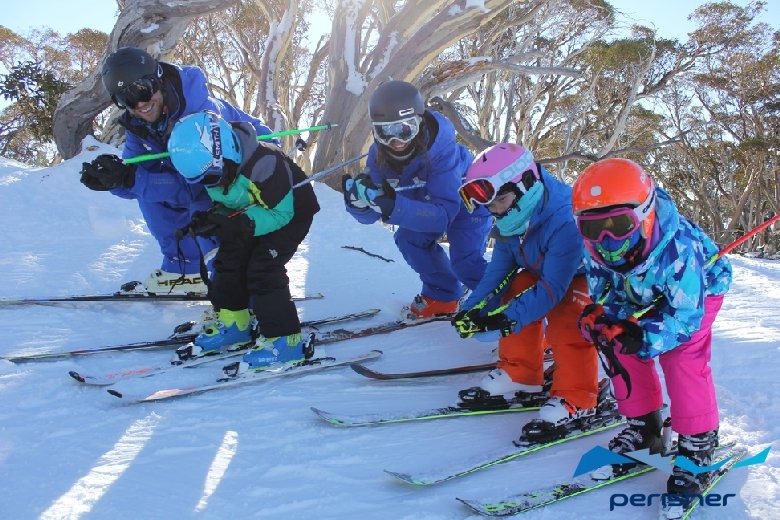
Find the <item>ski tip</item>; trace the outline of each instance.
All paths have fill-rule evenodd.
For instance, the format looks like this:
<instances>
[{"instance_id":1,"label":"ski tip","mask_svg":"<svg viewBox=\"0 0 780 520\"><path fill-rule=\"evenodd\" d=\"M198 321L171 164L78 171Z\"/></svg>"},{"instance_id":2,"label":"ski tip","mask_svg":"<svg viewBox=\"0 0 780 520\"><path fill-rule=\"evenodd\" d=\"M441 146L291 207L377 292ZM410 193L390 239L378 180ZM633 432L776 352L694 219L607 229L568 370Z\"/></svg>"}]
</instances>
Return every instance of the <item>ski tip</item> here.
<instances>
[{"instance_id":1,"label":"ski tip","mask_svg":"<svg viewBox=\"0 0 780 520\"><path fill-rule=\"evenodd\" d=\"M481 506L479 502L473 500L465 499L456 496L456 499L467 507L474 512L484 515L488 515L488 511L485 508Z\"/></svg>"},{"instance_id":2,"label":"ski tip","mask_svg":"<svg viewBox=\"0 0 780 520\"><path fill-rule=\"evenodd\" d=\"M349 424L337 418L330 413L315 407L309 407L318 417L332 426L349 426Z\"/></svg>"},{"instance_id":3,"label":"ski tip","mask_svg":"<svg viewBox=\"0 0 780 520\"><path fill-rule=\"evenodd\" d=\"M382 470L386 473L392 477L407 484L414 485L418 486L428 484L424 481L416 479L409 474L387 470Z\"/></svg>"},{"instance_id":4,"label":"ski tip","mask_svg":"<svg viewBox=\"0 0 780 520\"><path fill-rule=\"evenodd\" d=\"M86 379L82 375L75 371L72 370L68 372L70 377L81 383L85 383Z\"/></svg>"},{"instance_id":5,"label":"ski tip","mask_svg":"<svg viewBox=\"0 0 780 520\"><path fill-rule=\"evenodd\" d=\"M114 389L107 389L107 392L111 395L121 399L122 397L123 399L123 394L120 392Z\"/></svg>"},{"instance_id":6,"label":"ski tip","mask_svg":"<svg viewBox=\"0 0 780 520\"><path fill-rule=\"evenodd\" d=\"M355 372L365 377L375 378L377 374L376 372L370 369L359 363L354 363L349 366L355 371Z\"/></svg>"}]
</instances>

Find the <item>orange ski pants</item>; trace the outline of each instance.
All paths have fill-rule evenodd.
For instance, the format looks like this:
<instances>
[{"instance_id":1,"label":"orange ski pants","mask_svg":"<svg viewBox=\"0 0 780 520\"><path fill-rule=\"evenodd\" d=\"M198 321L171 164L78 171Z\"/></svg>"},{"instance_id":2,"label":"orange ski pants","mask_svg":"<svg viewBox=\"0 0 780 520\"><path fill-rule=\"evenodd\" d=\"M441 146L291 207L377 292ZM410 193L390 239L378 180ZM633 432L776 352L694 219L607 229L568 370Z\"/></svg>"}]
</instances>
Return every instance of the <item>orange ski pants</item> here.
<instances>
[{"instance_id":1,"label":"orange ski pants","mask_svg":"<svg viewBox=\"0 0 780 520\"><path fill-rule=\"evenodd\" d=\"M587 283L584 275L575 276L562 300L546 316L546 328L543 318L527 325L518 333L499 339L499 366L516 382L531 385L542 385L544 381L544 351L547 344L552 349L553 361L555 365L551 395L564 398L570 403L583 409L596 406L598 389L598 364L597 353L592 343L585 341L579 330L578 321L585 306L592 302L588 295ZM538 282L538 277L526 271L522 271L516 276L507 292L502 298L502 305Z\"/></svg>"}]
</instances>

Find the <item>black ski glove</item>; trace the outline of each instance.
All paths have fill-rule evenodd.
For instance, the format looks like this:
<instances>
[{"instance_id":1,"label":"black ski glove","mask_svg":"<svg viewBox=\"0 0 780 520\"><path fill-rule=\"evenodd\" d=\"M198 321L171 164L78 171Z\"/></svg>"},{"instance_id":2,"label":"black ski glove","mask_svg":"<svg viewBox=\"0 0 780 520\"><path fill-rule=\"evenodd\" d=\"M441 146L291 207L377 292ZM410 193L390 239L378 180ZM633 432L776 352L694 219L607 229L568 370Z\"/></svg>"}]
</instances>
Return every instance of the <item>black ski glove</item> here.
<instances>
[{"instance_id":1,"label":"black ski glove","mask_svg":"<svg viewBox=\"0 0 780 520\"><path fill-rule=\"evenodd\" d=\"M371 204L374 193L379 191L378 187L374 184L365 169L353 179L349 174L345 174L342 178L342 186L344 194L345 204L349 207L359 210L368 209Z\"/></svg>"},{"instance_id":2,"label":"black ski glove","mask_svg":"<svg viewBox=\"0 0 780 520\"><path fill-rule=\"evenodd\" d=\"M639 352L643 346L644 342L644 331L635 318L620 319L612 329L621 328L622 332L617 333L612 341L616 350L623 354L635 354Z\"/></svg>"},{"instance_id":3,"label":"black ski glove","mask_svg":"<svg viewBox=\"0 0 780 520\"><path fill-rule=\"evenodd\" d=\"M462 338L469 338L477 334L488 332L498 332L500 336L508 336L511 332L516 323L512 321L502 312L491 314L481 314L472 310L467 312L461 311L452 318L451 323Z\"/></svg>"},{"instance_id":4,"label":"black ski glove","mask_svg":"<svg viewBox=\"0 0 780 520\"><path fill-rule=\"evenodd\" d=\"M135 182L135 177L136 165L123 163L121 159L115 155L103 154L97 157L90 163L83 163L82 166L80 182L88 188L95 191L106 191L118 188L129 188L133 186Z\"/></svg>"},{"instance_id":5,"label":"black ski glove","mask_svg":"<svg viewBox=\"0 0 780 520\"><path fill-rule=\"evenodd\" d=\"M394 210L396 199L396 190L389 184L387 180L383 180L381 194L373 198L371 202L371 207L379 210L383 219L388 219Z\"/></svg>"},{"instance_id":6,"label":"black ski glove","mask_svg":"<svg viewBox=\"0 0 780 520\"><path fill-rule=\"evenodd\" d=\"M613 324L611 320L605 319L605 310L601 304L591 303L584 308L578 322L579 329L584 339L591 341L595 343L603 328Z\"/></svg>"},{"instance_id":7,"label":"black ski glove","mask_svg":"<svg viewBox=\"0 0 780 520\"><path fill-rule=\"evenodd\" d=\"M191 221L189 225L189 231L195 235L207 237L214 236L220 239L221 242L231 242L239 240L244 240L254 236L254 223L245 213L241 213L232 217L212 211L201 211L194 213Z\"/></svg>"},{"instance_id":8,"label":"black ski glove","mask_svg":"<svg viewBox=\"0 0 780 520\"><path fill-rule=\"evenodd\" d=\"M596 346L603 351L607 349L625 354L635 354L640 351L644 343L644 332L637 319L632 317L618 320L604 313L603 309L591 308L596 304L591 304L584 309L580 322L581 332L586 339L591 339ZM584 335L589 332L590 337ZM600 309L601 314L597 314Z\"/></svg>"}]
</instances>

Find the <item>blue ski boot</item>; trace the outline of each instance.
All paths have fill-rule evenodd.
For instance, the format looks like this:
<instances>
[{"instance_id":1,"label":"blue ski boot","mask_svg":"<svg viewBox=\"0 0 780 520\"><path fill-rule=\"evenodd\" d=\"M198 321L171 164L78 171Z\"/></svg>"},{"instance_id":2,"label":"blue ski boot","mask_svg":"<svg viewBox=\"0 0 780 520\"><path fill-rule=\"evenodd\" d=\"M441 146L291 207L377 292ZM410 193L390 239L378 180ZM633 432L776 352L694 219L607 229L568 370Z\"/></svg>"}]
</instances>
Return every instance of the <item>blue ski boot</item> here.
<instances>
[{"instance_id":1,"label":"blue ski boot","mask_svg":"<svg viewBox=\"0 0 780 520\"><path fill-rule=\"evenodd\" d=\"M243 356L242 361L225 367L227 376L234 376L247 371L261 371L277 365L301 362L311 356L309 341L305 341L300 332L289 335L272 338L267 338L261 335L257 339L253 348Z\"/></svg>"},{"instance_id":2,"label":"blue ski boot","mask_svg":"<svg viewBox=\"0 0 780 520\"><path fill-rule=\"evenodd\" d=\"M248 309L234 311L226 309L222 309L217 312L216 319L208 323L203 330L192 343L178 348L176 352L180 361L219 353L225 350L239 350L252 342L251 317Z\"/></svg>"}]
</instances>

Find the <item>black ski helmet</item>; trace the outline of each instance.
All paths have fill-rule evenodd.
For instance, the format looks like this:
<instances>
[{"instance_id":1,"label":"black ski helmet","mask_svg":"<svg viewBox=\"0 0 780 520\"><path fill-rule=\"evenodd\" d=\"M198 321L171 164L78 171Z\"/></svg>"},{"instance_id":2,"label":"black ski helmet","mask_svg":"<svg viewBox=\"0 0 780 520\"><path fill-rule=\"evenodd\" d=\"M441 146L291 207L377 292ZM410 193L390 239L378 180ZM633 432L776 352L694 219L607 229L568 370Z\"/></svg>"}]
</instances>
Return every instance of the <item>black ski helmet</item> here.
<instances>
[{"instance_id":1,"label":"black ski helmet","mask_svg":"<svg viewBox=\"0 0 780 520\"><path fill-rule=\"evenodd\" d=\"M144 77L150 76L160 78L162 77L162 70L157 61L145 51L135 47L124 47L118 49L106 58L103 64L101 73L103 85L116 104L116 94L126 86Z\"/></svg>"},{"instance_id":2,"label":"black ski helmet","mask_svg":"<svg viewBox=\"0 0 780 520\"><path fill-rule=\"evenodd\" d=\"M396 121L416 115L423 116L425 109L425 104L421 94L417 88L408 82L395 80L380 84L372 94L369 101L369 116L371 121L375 123Z\"/></svg>"}]
</instances>

